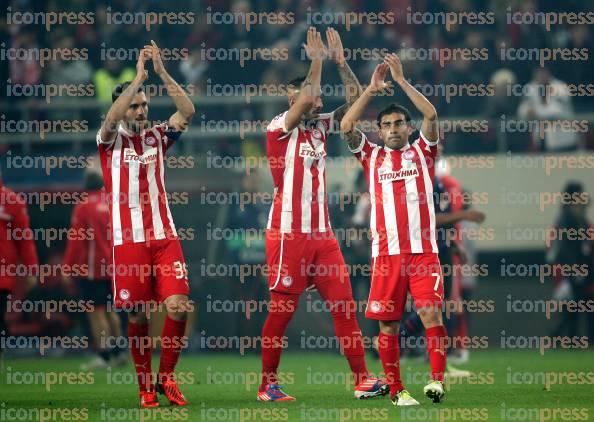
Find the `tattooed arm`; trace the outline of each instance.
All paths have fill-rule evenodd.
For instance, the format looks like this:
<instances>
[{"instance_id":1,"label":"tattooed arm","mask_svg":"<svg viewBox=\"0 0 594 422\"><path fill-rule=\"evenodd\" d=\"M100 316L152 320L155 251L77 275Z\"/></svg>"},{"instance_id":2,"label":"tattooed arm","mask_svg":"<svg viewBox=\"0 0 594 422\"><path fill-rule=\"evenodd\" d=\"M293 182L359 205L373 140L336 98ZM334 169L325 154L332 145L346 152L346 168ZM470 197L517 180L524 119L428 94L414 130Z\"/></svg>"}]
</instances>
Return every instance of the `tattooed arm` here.
<instances>
[{"instance_id":1,"label":"tattooed arm","mask_svg":"<svg viewBox=\"0 0 594 422\"><path fill-rule=\"evenodd\" d=\"M346 103L334 111L334 121L339 123L348 109L357 99L363 92L358 80L346 61L342 44L340 37L337 31L332 28L328 28L326 31L326 36L328 47L328 53L330 58L336 63L341 80L344 86L345 91Z\"/></svg>"},{"instance_id":2,"label":"tattooed arm","mask_svg":"<svg viewBox=\"0 0 594 422\"><path fill-rule=\"evenodd\" d=\"M355 149L361 142L361 135L355 127L356 123L360 119L369 103L374 96L386 90L391 87L391 83L384 81L389 68L387 64L383 63L377 65L372 76L370 84L348 109L345 114L340 124L340 129L341 135L347 142L351 149Z\"/></svg>"},{"instance_id":3,"label":"tattooed arm","mask_svg":"<svg viewBox=\"0 0 594 422\"><path fill-rule=\"evenodd\" d=\"M307 34L307 42L304 46L308 57L311 61L310 69L306 78L300 87L295 87L292 98L290 97L291 104L290 108L285 117L285 129L288 133L300 124L303 115L309 111L315 105L316 99L320 94L321 75L322 65L326 55L326 49L321 39L320 35L314 27L309 27Z\"/></svg>"}]
</instances>

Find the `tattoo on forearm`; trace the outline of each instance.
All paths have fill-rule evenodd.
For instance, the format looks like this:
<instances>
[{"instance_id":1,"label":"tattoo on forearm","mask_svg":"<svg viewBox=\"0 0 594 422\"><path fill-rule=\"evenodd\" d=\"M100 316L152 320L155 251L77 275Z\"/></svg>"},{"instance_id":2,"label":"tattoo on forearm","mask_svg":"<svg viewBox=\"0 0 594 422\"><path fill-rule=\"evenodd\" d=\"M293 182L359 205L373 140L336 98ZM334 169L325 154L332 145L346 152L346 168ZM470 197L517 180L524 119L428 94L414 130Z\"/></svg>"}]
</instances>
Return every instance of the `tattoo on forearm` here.
<instances>
[{"instance_id":1,"label":"tattoo on forearm","mask_svg":"<svg viewBox=\"0 0 594 422\"><path fill-rule=\"evenodd\" d=\"M344 65L338 67L339 75L345 87L346 95L346 99L348 103L352 103L362 94L362 89L357 78L349 66L348 63L344 63Z\"/></svg>"},{"instance_id":2,"label":"tattoo on forearm","mask_svg":"<svg viewBox=\"0 0 594 422\"><path fill-rule=\"evenodd\" d=\"M343 139L345 139L350 149L353 150L357 148L360 144L361 140L361 135L355 130L351 130L350 132L344 133L343 134Z\"/></svg>"}]
</instances>

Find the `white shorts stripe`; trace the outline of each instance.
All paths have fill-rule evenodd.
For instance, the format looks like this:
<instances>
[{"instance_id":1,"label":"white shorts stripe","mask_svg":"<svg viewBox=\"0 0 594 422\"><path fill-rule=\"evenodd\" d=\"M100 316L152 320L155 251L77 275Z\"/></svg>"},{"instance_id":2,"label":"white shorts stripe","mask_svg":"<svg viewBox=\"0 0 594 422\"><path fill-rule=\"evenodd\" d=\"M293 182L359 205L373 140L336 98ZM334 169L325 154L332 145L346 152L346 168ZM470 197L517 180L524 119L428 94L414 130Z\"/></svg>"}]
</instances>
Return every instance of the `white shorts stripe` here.
<instances>
[{"instance_id":1,"label":"white shorts stripe","mask_svg":"<svg viewBox=\"0 0 594 422\"><path fill-rule=\"evenodd\" d=\"M278 266L278 272L277 277L273 286L269 288L269 290L273 290L277 286L279 281L281 277L281 272L283 256L284 242L284 233L281 233L281 237L280 256Z\"/></svg>"}]
</instances>

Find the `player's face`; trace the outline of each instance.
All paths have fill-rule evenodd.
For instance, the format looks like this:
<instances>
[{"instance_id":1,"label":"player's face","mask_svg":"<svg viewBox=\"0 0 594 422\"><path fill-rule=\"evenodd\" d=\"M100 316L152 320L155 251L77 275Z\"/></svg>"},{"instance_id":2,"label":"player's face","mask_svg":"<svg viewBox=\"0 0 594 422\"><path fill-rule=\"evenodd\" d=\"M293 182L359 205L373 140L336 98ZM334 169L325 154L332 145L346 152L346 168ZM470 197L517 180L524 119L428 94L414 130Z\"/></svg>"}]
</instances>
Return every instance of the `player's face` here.
<instances>
[{"instance_id":1,"label":"player's face","mask_svg":"<svg viewBox=\"0 0 594 422\"><path fill-rule=\"evenodd\" d=\"M379 129L379 136L387 147L394 149L399 149L405 146L408 142L409 137L413 129L406 121L406 117L401 113L392 113L382 116Z\"/></svg>"},{"instance_id":2,"label":"player's face","mask_svg":"<svg viewBox=\"0 0 594 422\"><path fill-rule=\"evenodd\" d=\"M321 112L323 107L323 103L321 97L317 96L314 103L313 107L308 111L303 116L305 120L316 119ZM297 101L298 97L302 91L295 89L289 89L288 92L289 105L291 106Z\"/></svg>"},{"instance_id":3,"label":"player's face","mask_svg":"<svg viewBox=\"0 0 594 422\"><path fill-rule=\"evenodd\" d=\"M129 130L135 133L139 133L148 127L148 108L149 104L145 92L140 92L135 95L127 111L126 112L124 120Z\"/></svg>"}]
</instances>

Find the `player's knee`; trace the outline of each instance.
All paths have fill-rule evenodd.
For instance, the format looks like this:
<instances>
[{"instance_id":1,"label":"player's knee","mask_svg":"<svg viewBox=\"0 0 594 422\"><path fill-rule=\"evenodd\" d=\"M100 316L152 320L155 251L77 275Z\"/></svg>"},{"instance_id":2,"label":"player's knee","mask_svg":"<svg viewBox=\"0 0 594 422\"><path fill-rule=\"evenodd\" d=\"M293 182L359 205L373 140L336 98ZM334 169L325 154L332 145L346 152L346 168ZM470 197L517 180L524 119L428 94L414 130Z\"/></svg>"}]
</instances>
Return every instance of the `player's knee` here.
<instances>
[{"instance_id":1,"label":"player's knee","mask_svg":"<svg viewBox=\"0 0 594 422\"><path fill-rule=\"evenodd\" d=\"M380 324L380 330L383 334L393 336L397 335L399 331L400 325L400 321L380 321L379 326Z\"/></svg>"},{"instance_id":2,"label":"player's knee","mask_svg":"<svg viewBox=\"0 0 594 422\"><path fill-rule=\"evenodd\" d=\"M441 310L431 307L426 308L421 308L417 311L425 328L429 328L437 326L443 325L442 315Z\"/></svg>"},{"instance_id":3,"label":"player's knee","mask_svg":"<svg viewBox=\"0 0 594 422\"><path fill-rule=\"evenodd\" d=\"M165 306L169 317L174 320L179 321L187 319L188 310L190 309L190 303L188 297L181 295L168 297L165 302Z\"/></svg>"},{"instance_id":4,"label":"player's knee","mask_svg":"<svg viewBox=\"0 0 594 422\"><path fill-rule=\"evenodd\" d=\"M180 321L188 319L187 318L187 312L185 308L186 307L181 306L171 305L172 306L167 306L167 315L172 319L176 321Z\"/></svg>"}]
</instances>

